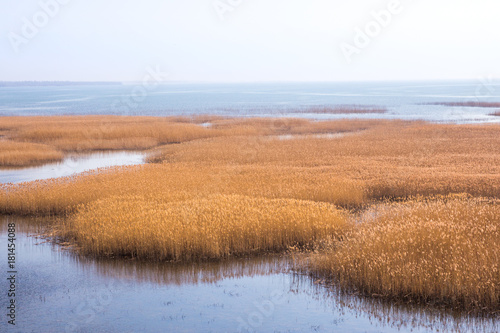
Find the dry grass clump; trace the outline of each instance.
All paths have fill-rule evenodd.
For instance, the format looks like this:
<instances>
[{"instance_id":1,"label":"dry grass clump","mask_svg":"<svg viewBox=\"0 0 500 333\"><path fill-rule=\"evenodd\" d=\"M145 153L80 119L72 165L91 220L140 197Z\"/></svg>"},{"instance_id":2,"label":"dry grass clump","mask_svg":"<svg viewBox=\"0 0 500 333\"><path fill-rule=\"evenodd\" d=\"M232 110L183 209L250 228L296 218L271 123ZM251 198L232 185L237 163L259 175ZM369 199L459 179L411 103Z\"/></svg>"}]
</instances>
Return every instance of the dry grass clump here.
<instances>
[{"instance_id":1,"label":"dry grass clump","mask_svg":"<svg viewBox=\"0 0 500 333\"><path fill-rule=\"evenodd\" d=\"M435 105L454 106L475 107L494 108L500 107L500 103L498 102L482 102L469 101L465 102L446 102L428 103L431 105Z\"/></svg>"},{"instance_id":2,"label":"dry grass clump","mask_svg":"<svg viewBox=\"0 0 500 333\"><path fill-rule=\"evenodd\" d=\"M152 200L136 196L112 197L94 202L80 208L66 226L67 236L72 237L84 253L101 256L106 255L131 256L143 259L168 260L185 260L219 258L230 256L282 251L291 246L309 246L316 240L326 237L340 237L348 226L347 215L332 205L288 199L271 199L236 196L217 195L187 201L166 203L160 200Z\"/></svg>"},{"instance_id":3,"label":"dry grass clump","mask_svg":"<svg viewBox=\"0 0 500 333\"><path fill-rule=\"evenodd\" d=\"M129 119L121 117L86 117L82 119L71 118L63 122L58 119L51 121L47 120L24 126L18 129L12 136L17 141L39 142L51 145L64 151L118 150L128 149L139 150L150 148L161 144L182 142L211 136L210 130L195 124L183 123L174 123L167 119L159 119L142 117Z\"/></svg>"},{"instance_id":4,"label":"dry grass clump","mask_svg":"<svg viewBox=\"0 0 500 333\"><path fill-rule=\"evenodd\" d=\"M498 202L489 202L483 199L448 197L436 200L416 200L403 204L394 204L375 211L371 221L359 224L352 234L333 251L316 257L311 264L314 272L331 278L342 286L349 288L353 287L366 294L401 300L425 303L436 303L463 309L472 309L480 311L498 311L500 306L500 206Z\"/></svg>"},{"instance_id":5,"label":"dry grass clump","mask_svg":"<svg viewBox=\"0 0 500 333\"><path fill-rule=\"evenodd\" d=\"M50 162L60 161L63 157L63 154L52 147L42 144L9 141L7 140L0 140L0 167L18 167L28 165L38 165Z\"/></svg>"},{"instance_id":6,"label":"dry grass clump","mask_svg":"<svg viewBox=\"0 0 500 333\"><path fill-rule=\"evenodd\" d=\"M351 120L343 119L337 120L315 121L298 118L231 118L214 122L212 126L213 129L229 131L231 136L246 135L263 136L287 134L309 134L332 133L359 132L358 131L385 126L394 123L402 123L398 121L377 120L355 119Z\"/></svg>"},{"instance_id":7,"label":"dry grass clump","mask_svg":"<svg viewBox=\"0 0 500 333\"><path fill-rule=\"evenodd\" d=\"M494 112L489 115L493 116L500 116L500 110L495 112Z\"/></svg>"}]
</instances>

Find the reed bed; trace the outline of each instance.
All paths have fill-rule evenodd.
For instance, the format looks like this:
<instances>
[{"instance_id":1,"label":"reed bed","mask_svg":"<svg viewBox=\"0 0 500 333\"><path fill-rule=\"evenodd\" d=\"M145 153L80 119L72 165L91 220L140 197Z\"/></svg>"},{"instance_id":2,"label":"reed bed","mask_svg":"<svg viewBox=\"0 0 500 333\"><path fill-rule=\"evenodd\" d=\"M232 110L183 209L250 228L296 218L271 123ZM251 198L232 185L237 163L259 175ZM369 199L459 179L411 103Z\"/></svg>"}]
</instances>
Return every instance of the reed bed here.
<instances>
[{"instance_id":1,"label":"reed bed","mask_svg":"<svg viewBox=\"0 0 500 333\"><path fill-rule=\"evenodd\" d=\"M204 198L178 202L166 202L135 196L112 197L94 202L81 207L65 226L66 237L72 238L83 253L99 256L128 256L141 259L172 260L215 259L243 255L282 251L291 246L311 246L315 240L326 237L340 238L349 226L347 215L332 205L289 199L271 199L230 195L217 195Z\"/></svg>"},{"instance_id":2,"label":"reed bed","mask_svg":"<svg viewBox=\"0 0 500 333\"><path fill-rule=\"evenodd\" d=\"M13 135L14 140L21 141L43 143L51 145L61 150L66 151L117 150L141 150L154 147L160 144L177 143L211 136L210 130L195 124L183 123L173 123L167 120L158 120L152 121L148 119L132 121L127 120L123 121L100 121L96 123L92 121L38 124L21 128Z\"/></svg>"},{"instance_id":3,"label":"reed bed","mask_svg":"<svg viewBox=\"0 0 500 333\"><path fill-rule=\"evenodd\" d=\"M304 138L300 140L279 140L266 135L210 138L161 147L154 153L155 164L109 169L68 178L40 181L17 185L0 185L0 212L32 215L63 214L73 211L77 205L112 196L129 194L177 200L193 198L198 195L219 194L234 194L272 198L287 198L327 202L346 207L357 208L374 200L403 198L418 195L444 195L452 193L467 193L478 196L499 198L500 192L500 125L438 125L399 122L375 124L370 128L357 134L334 139L318 138Z\"/></svg>"},{"instance_id":4,"label":"reed bed","mask_svg":"<svg viewBox=\"0 0 500 333\"><path fill-rule=\"evenodd\" d=\"M500 110L495 112L494 112L489 115L493 116L500 116Z\"/></svg>"},{"instance_id":5,"label":"reed bed","mask_svg":"<svg viewBox=\"0 0 500 333\"><path fill-rule=\"evenodd\" d=\"M114 147L152 148L148 165L107 168L70 177L17 184L0 184L0 214L61 215L59 230L61 235L79 246L84 253L99 256L128 256L143 259L186 261L282 251L293 246L323 248L331 245L329 252L313 259L311 269L319 275L333 278L346 288L356 288L369 295L380 295L385 298L427 303L437 303L464 309L498 311L500 278L498 263L500 258L499 241L500 155L500 125L441 125L418 122L370 120L311 121L302 119L226 118L204 116L199 118L105 117L59 117L35 119L2 118L1 130L12 146L0 145L0 152L27 151L33 147L62 154L58 149L110 149ZM354 225L344 208L360 210L382 200L384 204L379 208L368 211L362 218L370 222ZM314 136L314 134L351 133L344 136ZM416 196L447 196L429 199L411 199ZM103 121L111 126L104 131L98 128ZM198 125L210 121L210 127ZM279 140L285 134L290 140Z\"/></svg>"},{"instance_id":6,"label":"reed bed","mask_svg":"<svg viewBox=\"0 0 500 333\"><path fill-rule=\"evenodd\" d=\"M63 215L73 213L78 205L118 195L134 195L141 196L154 200L162 200L167 202L187 200L214 194L239 195L273 198L285 198L327 202L346 207L358 207L365 202L364 184L347 179L342 179L330 173L319 172L313 169L254 166L229 167L196 163L168 164L119 167L90 172L77 176L58 179L42 180L28 183L0 185L0 213L27 215Z\"/></svg>"},{"instance_id":7,"label":"reed bed","mask_svg":"<svg viewBox=\"0 0 500 333\"><path fill-rule=\"evenodd\" d=\"M317 122L306 120L291 119L253 118L239 119L205 115L189 117L135 117L113 116L70 116L48 117L0 117L0 134L10 141L21 143L33 143L44 144L56 151L69 152L85 152L105 150L145 150L167 144L179 143L215 137L255 136L302 133L319 133L337 131L352 131L365 128L375 124L361 121L327 122ZM38 156L32 151L33 159L21 158L23 154L13 145L8 145L3 148L6 155L9 147L11 155L10 159L11 163L21 166L29 166L45 159L46 153L42 151ZM17 161L14 156L21 156Z\"/></svg>"},{"instance_id":8,"label":"reed bed","mask_svg":"<svg viewBox=\"0 0 500 333\"><path fill-rule=\"evenodd\" d=\"M368 221L360 223L342 243L336 243L333 250L328 253L316 256L310 263L310 269L317 274L332 279L336 284L349 289L354 288L367 295L409 302L440 304L460 309L493 312L500 310L500 208L500 204L486 199L465 197L447 197L435 199L417 199L401 204L389 204L372 212L372 217Z\"/></svg>"},{"instance_id":9,"label":"reed bed","mask_svg":"<svg viewBox=\"0 0 500 333\"><path fill-rule=\"evenodd\" d=\"M381 107L370 106L356 105L344 105L346 106L330 107L314 107L306 109L302 111L296 111L299 113L328 114L377 114L386 113L388 109Z\"/></svg>"},{"instance_id":10,"label":"reed bed","mask_svg":"<svg viewBox=\"0 0 500 333\"><path fill-rule=\"evenodd\" d=\"M446 102L428 103L431 105L435 105L454 106L475 107L493 108L497 108L500 107L500 102L483 102L471 101L467 101L465 102Z\"/></svg>"},{"instance_id":11,"label":"reed bed","mask_svg":"<svg viewBox=\"0 0 500 333\"><path fill-rule=\"evenodd\" d=\"M156 162L175 163L200 163L235 166L242 165L271 165L277 168L292 168L315 170L319 173L334 175L339 178L354 180L364 184L367 198L374 200L422 195L432 195L464 192L478 196L500 197L500 125L440 125L415 122L397 122L379 123L355 134L334 139L307 137L302 137L298 140L283 140L267 137L244 137L216 138L188 143L178 146L160 147L150 159Z\"/></svg>"},{"instance_id":12,"label":"reed bed","mask_svg":"<svg viewBox=\"0 0 500 333\"><path fill-rule=\"evenodd\" d=\"M0 167L19 167L27 165L40 165L46 163L60 161L63 157L63 153L48 145L22 142L17 142L6 140L0 140Z\"/></svg>"}]
</instances>

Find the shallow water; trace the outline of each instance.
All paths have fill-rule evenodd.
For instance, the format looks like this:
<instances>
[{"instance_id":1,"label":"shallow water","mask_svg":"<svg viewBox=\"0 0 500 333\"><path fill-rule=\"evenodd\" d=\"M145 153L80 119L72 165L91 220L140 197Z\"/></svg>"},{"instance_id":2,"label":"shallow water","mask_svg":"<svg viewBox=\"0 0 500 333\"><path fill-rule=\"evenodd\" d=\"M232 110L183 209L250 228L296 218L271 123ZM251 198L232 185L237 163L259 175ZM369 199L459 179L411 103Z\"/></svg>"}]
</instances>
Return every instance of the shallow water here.
<instances>
[{"instance_id":1,"label":"shallow water","mask_svg":"<svg viewBox=\"0 0 500 333\"><path fill-rule=\"evenodd\" d=\"M405 308L379 303L354 296L345 296L313 283L312 278L295 274L289 270L291 260L277 257L231 260L214 263L190 264L153 263L116 259L98 260L75 255L72 251L30 235L40 232L40 223L30 219L0 216L0 252L5 254L7 246L7 223L16 223L16 326L7 324L6 316L2 313L0 327L1 332L245 332L425 332L429 331L496 332L500 327L499 321L452 316L438 311ZM0 280L0 301L2 312L6 312L8 281L6 271L2 269ZM6 256L2 254L3 268L7 263Z\"/></svg>"},{"instance_id":2,"label":"shallow water","mask_svg":"<svg viewBox=\"0 0 500 333\"><path fill-rule=\"evenodd\" d=\"M124 165L134 165L144 163L144 154L137 152L124 152L103 152L81 155L73 155L67 156L62 162L47 164L35 167L11 169L0 169L0 183L15 183L69 176L79 173L99 168Z\"/></svg>"}]
</instances>

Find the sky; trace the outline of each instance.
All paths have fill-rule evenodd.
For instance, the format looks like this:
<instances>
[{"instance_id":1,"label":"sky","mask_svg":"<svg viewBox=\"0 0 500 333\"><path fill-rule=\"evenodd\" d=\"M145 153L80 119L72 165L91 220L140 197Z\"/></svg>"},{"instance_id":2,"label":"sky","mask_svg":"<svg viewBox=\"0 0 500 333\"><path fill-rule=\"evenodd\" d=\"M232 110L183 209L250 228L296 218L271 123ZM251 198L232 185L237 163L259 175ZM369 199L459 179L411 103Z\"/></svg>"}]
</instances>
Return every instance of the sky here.
<instances>
[{"instance_id":1,"label":"sky","mask_svg":"<svg viewBox=\"0 0 500 333\"><path fill-rule=\"evenodd\" d=\"M352 0L45 0L0 0L0 81L141 81L153 70L165 81L211 82L316 81L413 80L477 79L483 77L500 78L498 37L500 4L499 0L388 0L382 1Z\"/></svg>"}]
</instances>

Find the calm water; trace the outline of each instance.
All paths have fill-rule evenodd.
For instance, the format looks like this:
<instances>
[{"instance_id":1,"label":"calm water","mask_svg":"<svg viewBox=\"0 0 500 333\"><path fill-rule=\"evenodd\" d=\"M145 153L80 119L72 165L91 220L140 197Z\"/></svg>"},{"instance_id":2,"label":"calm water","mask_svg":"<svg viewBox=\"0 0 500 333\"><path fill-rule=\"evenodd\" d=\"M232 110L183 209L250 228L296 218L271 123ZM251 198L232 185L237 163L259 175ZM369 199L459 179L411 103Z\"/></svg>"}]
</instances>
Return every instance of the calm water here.
<instances>
[{"instance_id":1,"label":"calm water","mask_svg":"<svg viewBox=\"0 0 500 333\"><path fill-rule=\"evenodd\" d=\"M137 152L101 152L83 155L71 155L66 157L63 161L56 163L51 163L36 167L9 169L0 169L0 183L15 183L31 181L41 179L46 179L70 176L79 173L95 169L123 165L134 165L144 163L144 154Z\"/></svg>"},{"instance_id":2,"label":"calm water","mask_svg":"<svg viewBox=\"0 0 500 333\"><path fill-rule=\"evenodd\" d=\"M360 83L283 83L227 84L164 84L148 89L142 89L140 84L125 84L53 86L0 87L0 116L15 115L111 114L124 115L186 115L204 113L237 116L285 116L319 118L385 118L420 119L441 122L500 122L500 117L488 116L495 109L430 105L421 105L427 103L474 101L485 102L500 102L500 82L492 82L485 85L478 81L426 82L382 82ZM384 114L344 115L330 115L308 114L302 111L313 106L333 106L354 104L387 107L388 112Z\"/></svg>"},{"instance_id":3,"label":"calm water","mask_svg":"<svg viewBox=\"0 0 500 333\"><path fill-rule=\"evenodd\" d=\"M309 277L296 275L288 269L289 264L286 258L271 257L225 261L218 263L190 264L150 263L122 260L98 260L81 257L61 247L32 236L40 231L39 224L32 220L0 216L0 248L5 249L7 244L7 223L15 222L17 235L16 326L8 325L3 314L0 324L0 332L267 332L426 332L430 331L499 332L500 321L454 316L428 310L390 306L354 297L343 296L314 283ZM7 281L7 272L2 269L0 301L5 312Z\"/></svg>"}]
</instances>

